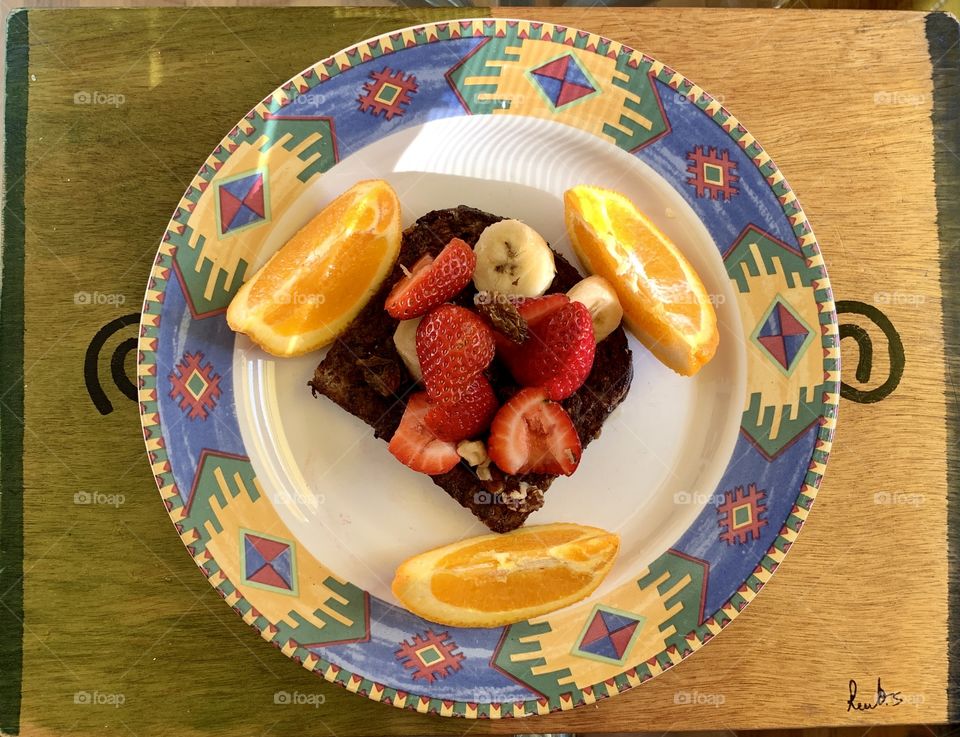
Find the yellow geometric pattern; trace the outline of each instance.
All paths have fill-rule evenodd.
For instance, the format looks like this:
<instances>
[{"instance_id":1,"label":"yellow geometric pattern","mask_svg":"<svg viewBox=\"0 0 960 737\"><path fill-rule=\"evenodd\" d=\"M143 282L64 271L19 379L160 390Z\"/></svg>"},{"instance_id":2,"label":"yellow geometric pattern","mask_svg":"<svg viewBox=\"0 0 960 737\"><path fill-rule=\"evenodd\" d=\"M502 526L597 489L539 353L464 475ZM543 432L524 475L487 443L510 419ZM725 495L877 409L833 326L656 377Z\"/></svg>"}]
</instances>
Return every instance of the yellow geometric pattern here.
<instances>
[{"instance_id":1,"label":"yellow geometric pattern","mask_svg":"<svg viewBox=\"0 0 960 737\"><path fill-rule=\"evenodd\" d=\"M626 106L628 101L639 105L640 97L623 87L613 84L614 78L625 84L629 78L616 70L616 60L555 42L524 42L523 45L506 48L513 60L490 59L485 63L491 74L466 77L465 86L482 85L496 85L496 91L478 94L479 101L509 100L509 108L496 108L494 114L524 115L543 118L564 123L603 137L605 125L615 127L628 135L632 132L618 122L622 114L646 130L653 129L653 121ZM551 106L534 87L525 70L536 68L563 54L572 54L590 73L602 92L585 99L577 105L558 110Z\"/></svg>"},{"instance_id":2,"label":"yellow geometric pattern","mask_svg":"<svg viewBox=\"0 0 960 737\"><path fill-rule=\"evenodd\" d=\"M257 482L258 499L253 502L247 489L231 488L231 484L244 484L238 475L229 480L221 473L216 477L228 502L224 508L215 497L211 497L211 507L222 529L219 533L209 520L204 527L211 537L205 548L217 563L221 571L237 589L237 593L252 603L258 612L272 622L286 621L292 628L300 625L291 614L297 613L305 620L319 628L325 627L325 621L316 615L317 610L346 626L351 626L355 623L339 611L331 607L331 603L348 604L347 600L323 584L330 577L336 578L332 572L309 554L302 545L297 545L299 594L296 598L284 593L245 585L238 542L242 537L241 529L246 529L255 520L257 531L289 539L296 539L280 519L271 503L262 493Z\"/></svg>"},{"instance_id":3,"label":"yellow geometric pattern","mask_svg":"<svg viewBox=\"0 0 960 737\"><path fill-rule=\"evenodd\" d=\"M262 244L272 231L271 227L255 227L228 234L220 240L215 199L217 195L217 183L234 175L255 170L264 171L270 188L271 221L278 221L303 192L303 183L297 177L311 158L301 159L299 155L314 146L322 137L321 132L313 132L291 149L284 148L285 138L275 142L264 135L252 142L240 141L235 149L203 191L188 224L193 230L189 242L189 248L202 248L195 265L198 275L206 261L212 264L202 295L208 300L214 298L219 278L225 279L223 287L229 292L238 287L234 282L241 260L249 264L248 271L257 268L269 254L263 253ZM198 189L204 181L198 176L191 185ZM212 156L206 162L211 169L218 160ZM181 233L184 226L171 228Z\"/></svg>"},{"instance_id":4,"label":"yellow geometric pattern","mask_svg":"<svg viewBox=\"0 0 960 737\"><path fill-rule=\"evenodd\" d=\"M823 360L817 339L789 377L785 377L755 343L738 334L737 339L743 341L748 362L747 373L749 382L745 399L744 410L749 407L754 394L760 394L760 418L768 411L773 411L773 421L769 436L771 440L778 438L781 421L797 418L802 401L814 401L814 388L823 383ZM764 316L774 298L779 295L808 326L818 329L820 324L818 305L812 297L812 287L802 285L799 272L785 272L780 257L772 256L773 271L769 273L756 243L750 243L749 247L751 258L739 264L749 287L748 291L739 293L736 301L745 333L749 334Z\"/></svg>"},{"instance_id":5,"label":"yellow geometric pattern","mask_svg":"<svg viewBox=\"0 0 960 737\"><path fill-rule=\"evenodd\" d=\"M549 621L550 631L529 638L538 642L540 650L513 655L510 659L517 661L546 658L545 664L533 667L534 674L539 675L569 669L572 675L558 679L559 686L571 685L581 689L614 677L625 670L622 664L603 662L571 654L571 645L576 642L593 607L593 603L576 606L567 611L530 620L533 625ZM640 614L646 619L636 639L622 660L627 663L639 663L655 656L667 647L667 639L678 633L671 624L661 631L661 627L682 610L683 606L679 601L669 608L666 603L693 582L689 574L677 580L663 595L657 588L667 582L669 574L665 573L654 583L641 590L635 582L622 586L601 598L604 605ZM636 578L643 579L650 572L648 568Z\"/></svg>"}]
</instances>

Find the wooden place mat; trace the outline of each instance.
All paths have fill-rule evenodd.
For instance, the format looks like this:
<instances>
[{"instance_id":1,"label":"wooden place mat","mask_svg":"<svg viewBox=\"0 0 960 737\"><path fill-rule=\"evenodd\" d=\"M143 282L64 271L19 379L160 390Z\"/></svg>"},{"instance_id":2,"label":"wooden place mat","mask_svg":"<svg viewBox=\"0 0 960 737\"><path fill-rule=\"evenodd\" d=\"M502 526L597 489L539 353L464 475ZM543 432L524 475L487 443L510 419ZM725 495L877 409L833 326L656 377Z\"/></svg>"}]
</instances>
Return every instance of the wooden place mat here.
<instances>
[{"instance_id":1,"label":"wooden place mat","mask_svg":"<svg viewBox=\"0 0 960 737\"><path fill-rule=\"evenodd\" d=\"M743 121L788 176L818 234L841 312L845 388L834 452L813 513L786 563L754 604L702 652L643 687L592 707L525 721L470 723L402 712L330 686L266 646L220 599L196 571L163 510L143 450L132 383L137 316L149 267L173 206L210 149L256 101L298 70L353 42L387 30L451 15L450 11L346 8L236 9L202 8L19 12L9 25L6 177L0 370L0 730L34 735L173 734L428 733L717 729L948 721L959 700L948 698L953 638L948 533L948 488L957 489L957 397L944 355L957 353L957 160L957 25L945 14L647 9L501 9L492 14L559 22L610 36L665 61L713 93ZM865 703L875 699L878 678L891 698L876 710L848 709L851 678ZM275 704L280 690L306 695L301 704Z\"/></svg>"}]
</instances>

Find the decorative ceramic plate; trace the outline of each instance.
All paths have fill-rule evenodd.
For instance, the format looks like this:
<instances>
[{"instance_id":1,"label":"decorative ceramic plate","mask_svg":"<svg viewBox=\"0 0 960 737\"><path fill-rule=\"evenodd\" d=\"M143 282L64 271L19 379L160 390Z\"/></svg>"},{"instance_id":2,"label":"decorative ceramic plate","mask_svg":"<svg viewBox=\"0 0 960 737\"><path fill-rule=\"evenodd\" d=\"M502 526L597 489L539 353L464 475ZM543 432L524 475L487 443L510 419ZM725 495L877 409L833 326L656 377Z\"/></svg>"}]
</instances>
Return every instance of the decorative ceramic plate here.
<instances>
[{"instance_id":1,"label":"decorative ceramic plate","mask_svg":"<svg viewBox=\"0 0 960 737\"><path fill-rule=\"evenodd\" d=\"M138 370L143 431L161 496L185 545L210 582L243 619L305 668L372 699L419 711L470 717L524 716L589 704L642 683L681 661L727 626L767 582L796 537L809 511L825 467L836 420L839 368L838 330L830 286L814 234L783 176L752 135L712 97L666 65L617 42L571 28L525 21L471 20L419 26L374 38L318 63L282 86L247 114L206 160L179 204L160 245L143 307ZM557 480L529 524L571 520L620 532L623 543L614 571L589 599L546 616L498 629L456 629L427 622L397 605L388 587L397 563L416 552L487 531L427 478L400 465L365 425L324 398L312 399L306 383L323 354L274 360L228 329L223 313L240 284L322 206L359 179L387 178L401 196L405 226L429 210L466 204L531 223L561 254L572 255L563 229L561 192L581 182L626 192L682 248L703 277L716 306L721 332L718 356L693 379L675 376L632 339L635 376L629 395L585 453L576 475Z\"/></svg>"}]
</instances>

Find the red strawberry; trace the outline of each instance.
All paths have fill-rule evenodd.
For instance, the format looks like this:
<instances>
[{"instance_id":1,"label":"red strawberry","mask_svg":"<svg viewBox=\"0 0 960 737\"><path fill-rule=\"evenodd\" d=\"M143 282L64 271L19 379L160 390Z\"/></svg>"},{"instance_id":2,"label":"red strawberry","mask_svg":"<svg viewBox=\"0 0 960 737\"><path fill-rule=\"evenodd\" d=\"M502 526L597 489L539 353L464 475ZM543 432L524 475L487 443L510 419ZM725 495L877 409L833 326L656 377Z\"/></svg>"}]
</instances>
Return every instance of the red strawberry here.
<instances>
[{"instance_id":1,"label":"red strawberry","mask_svg":"<svg viewBox=\"0 0 960 737\"><path fill-rule=\"evenodd\" d=\"M517 381L526 386L540 386L547 390L549 397L554 400L561 400L571 395L584 383L593 365L596 344L593 331L592 319L588 309L581 303L571 302L542 318L531 328L529 337L511 368Z\"/></svg>"},{"instance_id":2,"label":"red strawberry","mask_svg":"<svg viewBox=\"0 0 960 737\"><path fill-rule=\"evenodd\" d=\"M425 418L430 408L430 404L425 392L419 392L410 397L400 423L388 446L389 451L400 461L414 470L431 475L446 473L456 466L460 460L454 443L438 439L426 425Z\"/></svg>"},{"instance_id":3,"label":"red strawberry","mask_svg":"<svg viewBox=\"0 0 960 737\"><path fill-rule=\"evenodd\" d=\"M477 436L488 428L499 406L489 381L480 374L474 380L462 398L457 404L447 407L440 405L431 406L425 417L425 422L439 439L454 442Z\"/></svg>"},{"instance_id":4,"label":"red strawberry","mask_svg":"<svg viewBox=\"0 0 960 737\"><path fill-rule=\"evenodd\" d=\"M540 297L523 299L516 304L519 313L527 324L528 331L543 319L570 302L569 298L565 294L555 293ZM511 370L515 359L524 351L516 344L498 332L494 331L497 352ZM529 343L525 341L524 346L529 347Z\"/></svg>"},{"instance_id":5,"label":"red strawberry","mask_svg":"<svg viewBox=\"0 0 960 737\"><path fill-rule=\"evenodd\" d=\"M592 369L596 344L594 338L592 320L588 309L581 303L556 301L551 306L543 303L532 306L535 311L532 322L528 322L528 339L521 345L506 345L507 339L497 340L499 354L517 381L524 386L545 388L551 400L561 400L573 394L584 382Z\"/></svg>"},{"instance_id":6,"label":"red strawberry","mask_svg":"<svg viewBox=\"0 0 960 737\"><path fill-rule=\"evenodd\" d=\"M545 390L538 388L528 388L518 392L498 411L492 423L488 443L488 454L500 469L509 474L539 473L571 475L576 469L583 450L576 430L569 416L560 404L549 400Z\"/></svg>"},{"instance_id":7,"label":"red strawberry","mask_svg":"<svg viewBox=\"0 0 960 737\"><path fill-rule=\"evenodd\" d=\"M571 301L565 294L559 293L554 293L535 298L529 298L522 301L518 306L518 310L529 326L531 327L545 317L548 316Z\"/></svg>"},{"instance_id":8,"label":"red strawberry","mask_svg":"<svg viewBox=\"0 0 960 737\"><path fill-rule=\"evenodd\" d=\"M487 323L479 316L466 308L447 304L435 309L424 317L417 329L416 348L427 392L432 402L450 407L460 401L478 374L490 364L495 352L494 339Z\"/></svg>"},{"instance_id":9,"label":"red strawberry","mask_svg":"<svg viewBox=\"0 0 960 737\"><path fill-rule=\"evenodd\" d=\"M472 248L460 239L454 237L434 259L428 255L419 258L408 275L399 280L388 295L385 305L386 312L396 319L409 319L425 314L433 308L449 300L463 290L471 280L476 264L476 257Z\"/></svg>"}]
</instances>

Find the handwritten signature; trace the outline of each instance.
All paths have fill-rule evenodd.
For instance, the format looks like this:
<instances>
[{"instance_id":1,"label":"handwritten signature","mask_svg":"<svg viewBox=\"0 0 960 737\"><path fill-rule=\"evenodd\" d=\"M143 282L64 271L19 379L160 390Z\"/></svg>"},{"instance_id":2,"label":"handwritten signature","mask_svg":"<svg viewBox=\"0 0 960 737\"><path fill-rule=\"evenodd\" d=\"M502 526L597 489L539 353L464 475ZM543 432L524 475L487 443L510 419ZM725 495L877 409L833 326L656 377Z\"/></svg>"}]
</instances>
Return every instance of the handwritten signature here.
<instances>
[{"instance_id":1,"label":"handwritten signature","mask_svg":"<svg viewBox=\"0 0 960 737\"><path fill-rule=\"evenodd\" d=\"M882 706L896 706L901 704L904 700L901 696L901 692L886 692L882 687L880 678L878 676L876 692L872 702L857 701L858 690L858 686L856 681L852 679L849 682L849 698L847 702L847 710L866 711L875 709Z\"/></svg>"}]
</instances>

